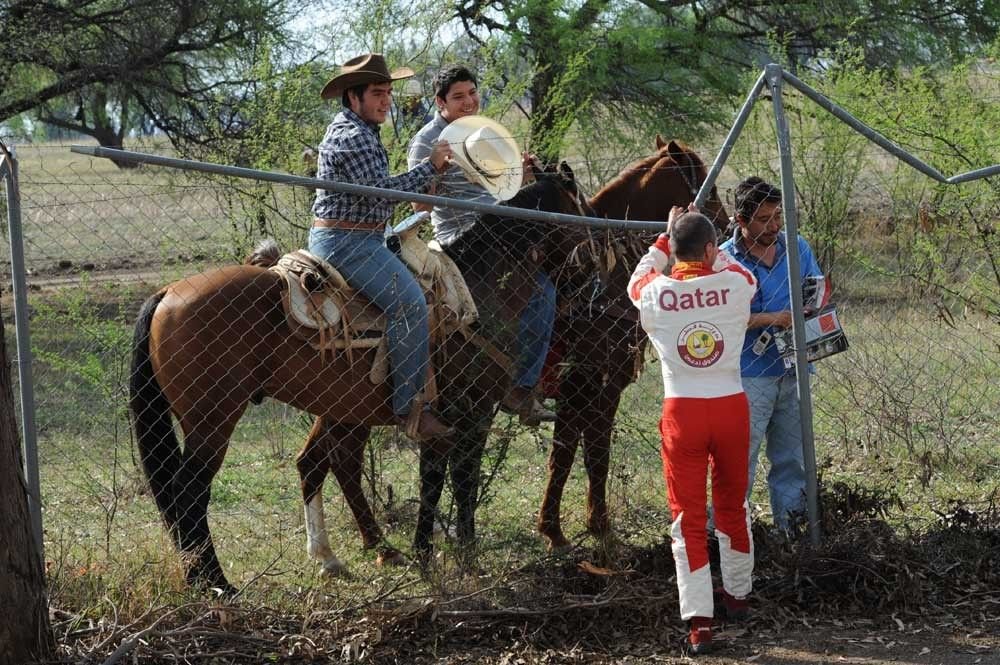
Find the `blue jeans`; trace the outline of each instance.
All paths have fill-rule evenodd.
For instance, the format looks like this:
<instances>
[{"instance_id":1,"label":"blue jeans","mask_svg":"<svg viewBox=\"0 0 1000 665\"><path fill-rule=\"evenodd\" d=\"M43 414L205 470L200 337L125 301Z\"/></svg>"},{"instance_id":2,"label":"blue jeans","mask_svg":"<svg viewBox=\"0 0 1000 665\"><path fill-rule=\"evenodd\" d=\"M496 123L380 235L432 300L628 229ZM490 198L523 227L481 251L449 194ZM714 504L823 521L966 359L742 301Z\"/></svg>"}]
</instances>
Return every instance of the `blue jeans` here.
<instances>
[{"instance_id":1,"label":"blue jeans","mask_svg":"<svg viewBox=\"0 0 1000 665\"><path fill-rule=\"evenodd\" d=\"M408 413L415 398L424 385L429 363L429 335L428 310L424 293L406 265L383 244L383 237L380 232L350 231L314 227L309 234L308 247L310 252L325 259L339 271L350 285L363 293L386 314L390 369L393 382L392 408L394 413L401 416Z\"/></svg>"},{"instance_id":2,"label":"blue jeans","mask_svg":"<svg viewBox=\"0 0 1000 665\"><path fill-rule=\"evenodd\" d=\"M767 439L766 454L770 464L767 480L773 520L776 526L785 530L790 526L788 513L801 512L805 507L805 490L806 484L796 374L787 374L782 376L742 377L742 383L748 399L750 410L750 444L748 498L753 487L762 440Z\"/></svg>"},{"instance_id":3,"label":"blue jeans","mask_svg":"<svg viewBox=\"0 0 1000 665\"><path fill-rule=\"evenodd\" d=\"M539 382L549 349L556 312L556 289L548 275L539 269L536 273L536 286L529 301L522 311L519 322L518 346L519 354L514 385L518 387L532 388Z\"/></svg>"}]
</instances>

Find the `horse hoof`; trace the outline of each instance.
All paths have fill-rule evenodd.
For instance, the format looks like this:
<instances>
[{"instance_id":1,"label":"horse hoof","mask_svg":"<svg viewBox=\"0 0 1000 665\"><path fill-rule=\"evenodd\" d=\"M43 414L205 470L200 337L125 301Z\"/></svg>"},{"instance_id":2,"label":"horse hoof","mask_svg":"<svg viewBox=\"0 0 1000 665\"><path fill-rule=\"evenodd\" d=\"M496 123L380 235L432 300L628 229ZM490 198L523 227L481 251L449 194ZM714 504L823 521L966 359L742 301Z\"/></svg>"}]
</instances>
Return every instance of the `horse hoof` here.
<instances>
[{"instance_id":1,"label":"horse hoof","mask_svg":"<svg viewBox=\"0 0 1000 665\"><path fill-rule=\"evenodd\" d=\"M571 549L571 543L566 539L564 535L560 532L554 534L543 532L541 534L546 541L547 547L547 551L550 553L562 553Z\"/></svg>"},{"instance_id":2,"label":"horse hoof","mask_svg":"<svg viewBox=\"0 0 1000 665\"><path fill-rule=\"evenodd\" d=\"M608 537L612 531L609 521L605 520L597 520L587 523L587 532L596 538L601 539Z\"/></svg>"},{"instance_id":3,"label":"horse hoof","mask_svg":"<svg viewBox=\"0 0 1000 665\"><path fill-rule=\"evenodd\" d=\"M376 561L376 565L379 567L400 567L408 564L406 557L399 550L393 549L387 549L379 552Z\"/></svg>"},{"instance_id":4,"label":"horse hoof","mask_svg":"<svg viewBox=\"0 0 1000 665\"><path fill-rule=\"evenodd\" d=\"M573 548L572 544L564 539L560 542L549 542L547 548L548 554L561 555L570 552Z\"/></svg>"},{"instance_id":5,"label":"horse hoof","mask_svg":"<svg viewBox=\"0 0 1000 665\"><path fill-rule=\"evenodd\" d=\"M446 525L435 518L432 531L432 538L437 540L444 539L449 539L453 540L457 538L457 530L454 525Z\"/></svg>"},{"instance_id":6,"label":"horse hoof","mask_svg":"<svg viewBox=\"0 0 1000 665\"><path fill-rule=\"evenodd\" d=\"M335 559L336 560L327 561L322 564L320 571L321 576L331 578L349 578L350 574L347 566L340 561Z\"/></svg>"}]
</instances>

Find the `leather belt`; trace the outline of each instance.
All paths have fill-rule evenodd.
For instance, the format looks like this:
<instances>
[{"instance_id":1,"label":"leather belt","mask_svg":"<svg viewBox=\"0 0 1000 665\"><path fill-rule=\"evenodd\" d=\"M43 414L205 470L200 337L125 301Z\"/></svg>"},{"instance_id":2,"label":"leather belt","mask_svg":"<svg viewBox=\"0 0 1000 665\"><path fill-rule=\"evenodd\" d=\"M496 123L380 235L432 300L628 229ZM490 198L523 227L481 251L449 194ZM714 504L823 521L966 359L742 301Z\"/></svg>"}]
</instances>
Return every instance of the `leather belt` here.
<instances>
[{"instance_id":1,"label":"leather belt","mask_svg":"<svg viewBox=\"0 0 1000 665\"><path fill-rule=\"evenodd\" d=\"M313 228L328 228L351 231L355 230L374 231L382 231L385 227L385 221L363 222L346 220L342 220L315 218L313 224Z\"/></svg>"}]
</instances>

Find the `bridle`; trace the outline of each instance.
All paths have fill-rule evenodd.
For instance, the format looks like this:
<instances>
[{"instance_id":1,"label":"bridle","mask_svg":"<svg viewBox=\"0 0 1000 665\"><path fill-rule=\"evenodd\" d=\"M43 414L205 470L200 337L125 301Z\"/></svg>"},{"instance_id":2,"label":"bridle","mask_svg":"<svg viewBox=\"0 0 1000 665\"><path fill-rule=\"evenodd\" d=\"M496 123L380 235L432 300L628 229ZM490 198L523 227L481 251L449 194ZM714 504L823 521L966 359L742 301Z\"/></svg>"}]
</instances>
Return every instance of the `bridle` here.
<instances>
[{"instance_id":1,"label":"bridle","mask_svg":"<svg viewBox=\"0 0 1000 665\"><path fill-rule=\"evenodd\" d=\"M696 200L700 187L701 186L692 181L686 168L675 159L674 162L676 164L676 168L687 186L692 197L692 201Z\"/></svg>"}]
</instances>

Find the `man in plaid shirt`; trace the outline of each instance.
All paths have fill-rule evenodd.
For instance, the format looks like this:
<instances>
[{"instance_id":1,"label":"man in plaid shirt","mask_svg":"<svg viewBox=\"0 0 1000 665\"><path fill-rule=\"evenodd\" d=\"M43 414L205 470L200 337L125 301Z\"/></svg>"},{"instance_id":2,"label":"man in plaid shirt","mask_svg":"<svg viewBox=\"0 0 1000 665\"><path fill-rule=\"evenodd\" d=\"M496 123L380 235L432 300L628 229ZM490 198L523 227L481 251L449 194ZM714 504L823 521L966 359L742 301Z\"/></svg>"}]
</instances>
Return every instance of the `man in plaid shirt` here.
<instances>
[{"instance_id":1,"label":"man in plaid shirt","mask_svg":"<svg viewBox=\"0 0 1000 665\"><path fill-rule=\"evenodd\" d=\"M362 292L385 312L393 389L392 408L397 421L410 436L420 441L453 433L427 408L412 409L426 380L429 366L429 338L428 313L424 293L406 266L383 243L385 226L398 203L388 200L317 189L313 211L315 219L309 235L308 250L335 266L351 286ZM340 98L343 108L329 125L319 149L317 178L412 192L426 193L436 175L448 167L451 152L446 141L435 146L428 158L402 175L390 176L387 155L378 131L390 108L393 81L411 77L414 71L404 67L390 73L381 54L368 54L348 60L321 92L324 99Z\"/></svg>"}]
</instances>

